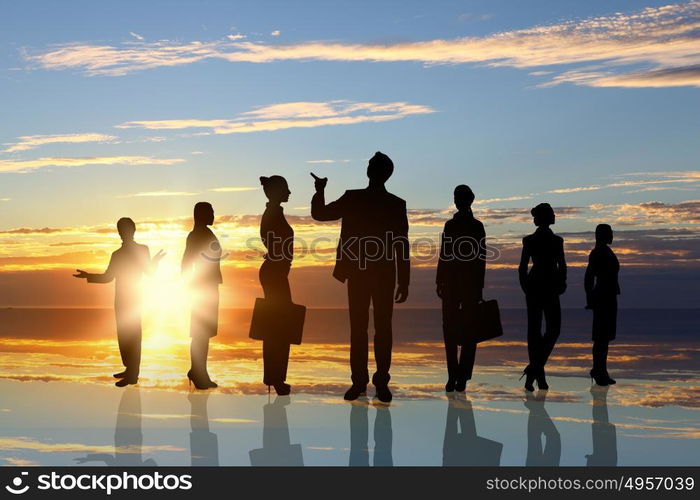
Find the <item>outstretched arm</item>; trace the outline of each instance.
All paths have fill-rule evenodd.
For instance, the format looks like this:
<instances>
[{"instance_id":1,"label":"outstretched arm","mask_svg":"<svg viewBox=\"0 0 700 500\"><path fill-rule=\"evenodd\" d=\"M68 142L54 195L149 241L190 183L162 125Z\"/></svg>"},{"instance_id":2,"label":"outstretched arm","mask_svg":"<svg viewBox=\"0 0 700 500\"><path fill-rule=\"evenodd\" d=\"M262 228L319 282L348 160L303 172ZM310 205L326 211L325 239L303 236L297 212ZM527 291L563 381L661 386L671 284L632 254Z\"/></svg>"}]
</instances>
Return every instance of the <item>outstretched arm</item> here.
<instances>
[{"instance_id":1,"label":"outstretched arm","mask_svg":"<svg viewBox=\"0 0 700 500\"><path fill-rule=\"evenodd\" d=\"M337 220L343 217L346 199L344 194L337 200L328 204L325 203L325 187L327 183L327 178L320 178L311 172L312 177L315 179L315 186L316 192L313 196L311 202L311 215L314 220L321 221L328 221Z\"/></svg>"},{"instance_id":2,"label":"outstretched arm","mask_svg":"<svg viewBox=\"0 0 700 500\"><path fill-rule=\"evenodd\" d=\"M89 273L83 270L77 269L77 273L72 276L82 279L86 279L88 283L107 283L111 282L114 278L114 255L112 255L108 266L104 273Z\"/></svg>"}]
</instances>

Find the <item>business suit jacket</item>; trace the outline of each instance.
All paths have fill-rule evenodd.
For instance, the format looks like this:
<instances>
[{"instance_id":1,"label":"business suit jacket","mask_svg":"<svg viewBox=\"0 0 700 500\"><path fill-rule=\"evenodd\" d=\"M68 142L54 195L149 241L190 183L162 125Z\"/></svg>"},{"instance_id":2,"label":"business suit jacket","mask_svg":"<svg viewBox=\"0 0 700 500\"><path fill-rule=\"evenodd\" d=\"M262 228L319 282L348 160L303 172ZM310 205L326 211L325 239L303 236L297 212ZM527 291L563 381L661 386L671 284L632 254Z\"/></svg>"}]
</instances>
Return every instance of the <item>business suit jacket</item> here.
<instances>
[{"instance_id":1,"label":"business suit jacket","mask_svg":"<svg viewBox=\"0 0 700 500\"><path fill-rule=\"evenodd\" d=\"M594 306L598 303L603 302L610 302L620 294L620 288L618 278L620 264L615 254L609 246L604 245L602 246L597 246L590 252L589 259L584 278L584 286L588 303L589 305Z\"/></svg>"},{"instance_id":2,"label":"business suit jacket","mask_svg":"<svg viewBox=\"0 0 700 500\"><path fill-rule=\"evenodd\" d=\"M460 290L471 295L477 294L484 288L485 266L485 232L483 224L478 220L474 218L472 212L456 212L452 219L445 223L441 241L441 249L437 269L436 284L447 286L448 290Z\"/></svg>"},{"instance_id":3,"label":"business suit jacket","mask_svg":"<svg viewBox=\"0 0 700 500\"><path fill-rule=\"evenodd\" d=\"M318 192L313 196L311 204L311 214L314 219L320 221L328 221L342 219L341 231L333 276L342 282L364 269L384 275L395 272L399 287L408 287L410 276L410 266L408 240L408 225L406 201L390 193L383 187L369 187L364 189L348 190L336 201L326 204L323 192ZM371 257L380 241L383 252L377 257Z\"/></svg>"},{"instance_id":4,"label":"business suit jacket","mask_svg":"<svg viewBox=\"0 0 700 500\"><path fill-rule=\"evenodd\" d=\"M528 294L541 295L561 294L566 290L567 269L564 255L563 238L555 234L548 228L538 227L534 233L523 238L523 246L519 270L519 278L522 289ZM528 265L531 258L533 263L528 273Z\"/></svg>"}]
</instances>

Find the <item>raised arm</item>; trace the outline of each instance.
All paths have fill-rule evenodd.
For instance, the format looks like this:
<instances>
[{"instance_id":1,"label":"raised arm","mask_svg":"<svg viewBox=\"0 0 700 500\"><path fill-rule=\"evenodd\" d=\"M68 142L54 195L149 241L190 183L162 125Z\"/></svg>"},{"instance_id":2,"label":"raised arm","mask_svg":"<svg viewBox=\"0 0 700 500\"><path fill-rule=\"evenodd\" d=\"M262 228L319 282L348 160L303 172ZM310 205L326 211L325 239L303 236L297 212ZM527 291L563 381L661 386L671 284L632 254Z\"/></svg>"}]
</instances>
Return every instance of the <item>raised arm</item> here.
<instances>
[{"instance_id":1,"label":"raised arm","mask_svg":"<svg viewBox=\"0 0 700 500\"><path fill-rule=\"evenodd\" d=\"M346 198L345 194L337 200L328 204L325 201L325 187L327 183L327 178L320 178L313 174L311 174L315 181L315 186L316 192L313 196L311 202L311 215L314 220L321 221L329 221L341 219L345 211Z\"/></svg>"}]
</instances>

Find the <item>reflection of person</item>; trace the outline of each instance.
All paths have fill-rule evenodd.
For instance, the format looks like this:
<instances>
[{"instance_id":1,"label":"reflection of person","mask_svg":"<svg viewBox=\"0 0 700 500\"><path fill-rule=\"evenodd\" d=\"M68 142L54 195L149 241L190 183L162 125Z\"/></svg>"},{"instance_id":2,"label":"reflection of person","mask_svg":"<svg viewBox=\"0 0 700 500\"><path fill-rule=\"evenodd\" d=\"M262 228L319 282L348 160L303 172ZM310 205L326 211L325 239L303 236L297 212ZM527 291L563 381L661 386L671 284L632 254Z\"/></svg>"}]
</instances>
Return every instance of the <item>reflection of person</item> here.
<instances>
[{"instance_id":1,"label":"reflection of person","mask_svg":"<svg viewBox=\"0 0 700 500\"><path fill-rule=\"evenodd\" d=\"M615 339L616 335L617 309L617 297L620 293L618 275L620 266L617 258L610 246L613 240L613 230L608 224L599 224L595 230L596 242L595 248L590 252L588 265L585 272L584 283L587 301L586 309L593 309L593 325L592 330L593 350L593 368L589 373L598 385L604 386L617 383L609 375L607 369L607 361L609 342Z\"/></svg>"},{"instance_id":2,"label":"reflection of person","mask_svg":"<svg viewBox=\"0 0 700 500\"><path fill-rule=\"evenodd\" d=\"M610 423L609 419L607 403L607 397L608 387L592 387L590 391L593 397L592 402L592 440L593 450L592 454L585 456L588 466L617 466L617 449L616 428L614 424Z\"/></svg>"},{"instance_id":3,"label":"reflection of person","mask_svg":"<svg viewBox=\"0 0 700 500\"><path fill-rule=\"evenodd\" d=\"M214 211L210 203L200 202L194 206L194 228L188 235L182 262L182 272L191 289L192 304L190 329L191 341L191 368L186 375L197 389L216 388L217 384L212 381L207 370L207 358L210 338L217 335L219 298L219 285L223 282L220 267L222 256L222 250L218 240L209 227L214 223Z\"/></svg>"},{"instance_id":4,"label":"reflection of person","mask_svg":"<svg viewBox=\"0 0 700 500\"><path fill-rule=\"evenodd\" d=\"M134 237L136 226L131 218L121 218L117 223L117 229L122 241L121 247L112 253L108 267L104 273L98 274L77 270L76 278L84 278L89 283L108 283L115 279L115 296L114 305L120 354L125 370L113 376L118 379L115 385L122 387L137 383L140 370L142 329L141 322L141 312L142 300L141 281L143 274L151 272L165 254L161 251L151 260L148 247L135 242Z\"/></svg>"},{"instance_id":5,"label":"reflection of person","mask_svg":"<svg viewBox=\"0 0 700 500\"><path fill-rule=\"evenodd\" d=\"M446 222L443 230L436 280L438 296L442 299L443 331L447 362L448 378L445 388L446 392L465 391L467 381L471 379L476 352L476 344L470 336L472 332L463 330L462 314L475 315L476 305L482 298L485 270L485 231L482 223L473 216L471 205L475 197L471 189L465 185L458 185L454 191L454 200L457 211L451 220ZM459 344L462 351L458 357Z\"/></svg>"},{"instance_id":6,"label":"reflection of person","mask_svg":"<svg viewBox=\"0 0 700 500\"><path fill-rule=\"evenodd\" d=\"M449 395L443 446L443 466L499 466L503 444L498 442L483 438L478 436L471 402L462 395Z\"/></svg>"},{"instance_id":7,"label":"reflection of person","mask_svg":"<svg viewBox=\"0 0 700 500\"><path fill-rule=\"evenodd\" d=\"M400 303L405 301L408 295L410 266L408 243L408 222L405 201L387 191L384 185L393 172L393 161L387 156L378 151L369 161L367 172L370 184L366 189L348 190L337 200L326 204L324 191L328 179L314 176L316 192L311 201L311 215L315 220L326 221L342 219L341 232L333 275L343 283L347 280L351 335L350 361L352 374L352 386L345 394L345 400L354 400L364 393L369 382L368 365L368 328L370 303L373 309L375 334L374 350L377 369L372 378L379 401L388 402L393 398L389 388L392 341L392 323L393 301Z\"/></svg>"},{"instance_id":8,"label":"reflection of person","mask_svg":"<svg viewBox=\"0 0 700 500\"><path fill-rule=\"evenodd\" d=\"M540 391L535 395L526 392L526 400L525 405L529 410L529 414L527 426L527 449L526 466L559 466L561 455L561 438L557 429L545 408L546 392ZM542 436L544 436L544 446L543 443Z\"/></svg>"},{"instance_id":9,"label":"reflection of person","mask_svg":"<svg viewBox=\"0 0 700 500\"><path fill-rule=\"evenodd\" d=\"M291 444L286 408L291 403L290 396L279 396L271 403L265 404L263 408L263 448L251 450L249 455L252 466L304 466L301 444Z\"/></svg>"},{"instance_id":10,"label":"reflection of person","mask_svg":"<svg viewBox=\"0 0 700 500\"><path fill-rule=\"evenodd\" d=\"M364 397L352 403L350 411L350 447L349 466L369 467L369 455L368 440L369 432L368 417L369 403ZM392 454L393 438L391 415L389 406L378 404L376 408L376 415L374 425L374 450L373 463L374 467L385 466L393 466L393 458Z\"/></svg>"},{"instance_id":11,"label":"reflection of person","mask_svg":"<svg viewBox=\"0 0 700 500\"><path fill-rule=\"evenodd\" d=\"M108 466L124 467L139 466L157 466L153 459L142 460L142 447L143 441L141 403L140 393L138 387L130 387L123 392L120 401L117 414L114 438L114 445L115 451L114 455L101 453L88 455L74 460L80 464L90 462L103 462Z\"/></svg>"},{"instance_id":12,"label":"reflection of person","mask_svg":"<svg viewBox=\"0 0 700 500\"><path fill-rule=\"evenodd\" d=\"M266 300L276 303L291 303L291 293L288 278L293 257L293 247L294 233L284 215L281 203L288 201L290 193L287 182L283 177L275 175L270 177L259 177L268 201L261 220L260 233L267 251L259 273L259 277ZM270 332L263 342L264 385L274 386L278 395L288 395L292 387L285 383L290 350L290 344L283 339L283 332Z\"/></svg>"},{"instance_id":13,"label":"reflection of person","mask_svg":"<svg viewBox=\"0 0 700 500\"><path fill-rule=\"evenodd\" d=\"M537 381L539 389L546 390L548 386L545 376L545 365L560 334L561 320L561 313L559 295L565 292L567 270L564 256L563 239L552 232L549 226L555 223L555 214L549 203L541 203L531 210L537 230L523 239L523 247L519 270L519 280L526 297L528 325L527 332L529 364L523 374L526 378L525 387L528 391L534 391L533 381ZM546 323L544 334L541 332L543 315ZM528 266L531 259L532 265L528 273Z\"/></svg>"},{"instance_id":14,"label":"reflection of person","mask_svg":"<svg viewBox=\"0 0 700 500\"><path fill-rule=\"evenodd\" d=\"M191 466L219 466L219 458L218 439L215 433L210 432L207 405L210 393L189 393L188 397L191 407L190 420L191 426L190 439L191 461Z\"/></svg>"}]
</instances>

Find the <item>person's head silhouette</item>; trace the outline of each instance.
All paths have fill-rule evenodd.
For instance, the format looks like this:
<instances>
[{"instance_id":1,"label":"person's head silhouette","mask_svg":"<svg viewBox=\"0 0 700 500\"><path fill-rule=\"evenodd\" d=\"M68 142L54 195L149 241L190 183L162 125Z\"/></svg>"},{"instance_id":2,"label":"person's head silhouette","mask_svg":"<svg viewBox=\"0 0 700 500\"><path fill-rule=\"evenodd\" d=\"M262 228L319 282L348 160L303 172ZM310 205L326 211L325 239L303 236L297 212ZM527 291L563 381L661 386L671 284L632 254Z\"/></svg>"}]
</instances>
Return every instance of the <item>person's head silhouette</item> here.
<instances>
[{"instance_id":1,"label":"person's head silhouette","mask_svg":"<svg viewBox=\"0 0 700 500\"><path fill-rule=\"evenodd\" d=\"M454 203L456 207L460 211L469 210L475 198L474 194L470 187L466 185L458 185L454 191Z\"/></svg>"},{"instance_id":2,"label":"person's head silhouette","mask_svg":"<svg viewBox=\"0 0 700 500\"><path fill-rule=\"evenodd\" d=\"M394 168L392 160L386 155L378 151L369 161L367 169L367 176L370 180L370 184L379 185L383 185L392 175Z\"/></svg>"},{"instance_id":3,"label":"person's head silhouette","mask_svg":"<svg viewBox=\"0 0 700 500\"><path fill-rule=\"evenodd\" d=\"M211 204L207 202L197 202L194 207L194 218L195 226L206 226L214 224L214 212L213 208Z\"/></svg>"},{"instance_id":4,"label":"person's head silhouette","mask_svg":"<svg viewBox=\"0 0 700 500\"><path fill-rule=\"evenodd\" d=\"M534 224L539 227L547 227L555 223L555 214L550 204L546 203L541 203L531 209L531 214L533 217Z\"/></svg>"},{"instance_id":5,"label":"person's head silhouette","mask_svg":"<svg viewBox=\"0 0 700 500\"><path fill-rule=\"evenodd\" d=\"M264 192L269 201L274 204L279 204L283 202L287 202L291 193L289 189L287 181L284 177L278 175L274 175L269 177L261 176L260 181Z\"/></svg>"},{"instance_id":6,"label":"person's head silhouette","mask_svg":"<svg viewBox=\"0 0 700 500\"><path fill-rule=\"evenodd\" d=\"M613 239L613 231L610 225L606 224L600 224L596 226L595 234L596 240L596 244L603 245L608 245L612 243Z\"/></svg>"},{"instance_id":7,"label":"person's head silhouette","mask_svg":"<svg viewBox=\"0 0 700 500\"><path fill-rule=\"evenodd\" d=\"M134 221L131 218L125 217L118 219L117 225L117 229L120 236L123 242L126 243L133 241L136 228Z\"/></svg>"}]
</instances>

